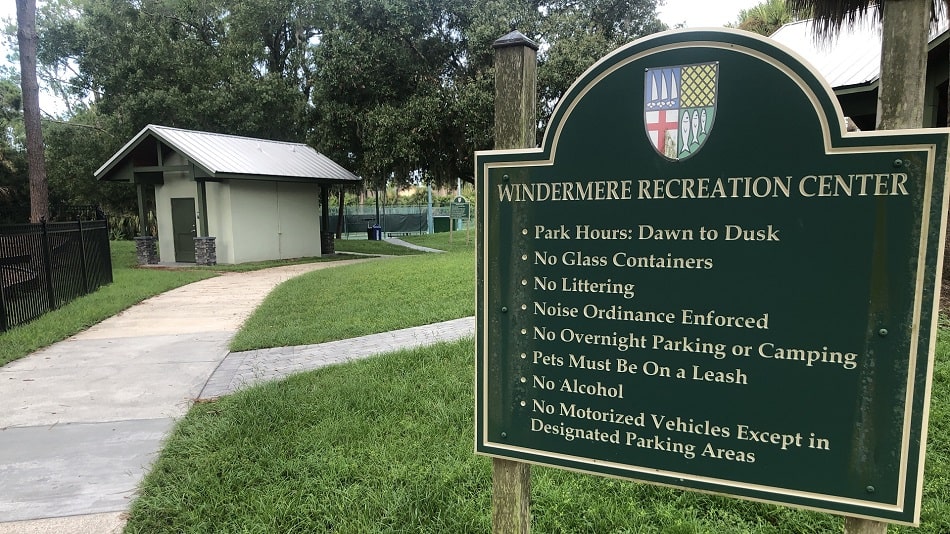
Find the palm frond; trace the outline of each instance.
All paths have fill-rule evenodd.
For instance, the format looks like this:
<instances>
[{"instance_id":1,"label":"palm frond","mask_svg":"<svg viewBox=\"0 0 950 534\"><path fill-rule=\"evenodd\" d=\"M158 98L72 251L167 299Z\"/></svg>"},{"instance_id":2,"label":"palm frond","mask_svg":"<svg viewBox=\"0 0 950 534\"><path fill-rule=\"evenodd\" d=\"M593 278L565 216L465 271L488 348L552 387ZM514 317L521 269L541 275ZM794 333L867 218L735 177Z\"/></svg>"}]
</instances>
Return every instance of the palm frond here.
<instances>
[{"instance_id":1,"label":"palm frond","mask_svg":"<svg viewBox=\"0 0 950 534\"><path fill-rule=\"evenodd\" d=\"M884 0L787 0L787 4L791 12L801 19L811 19L816 34L820 37L827 37L837 34L843 25L852 26L856 24L858 20L865 18L869 11L878 19L882 14Z\"/></svg>"},{"instance_id":2,"label":"palm frond","mask_svg":"<svg viewBox=\"0 0 950 534\"><path fill-rule=\"evenodd\" d=\"M885 0L786 0L788 8L797 19L811 19L813 28L818 39L831 37L837 34L842 26L853 26L860 20L865 18L869 13L879 21L883 14L883 8ZM931 0L931 26L935 29L939 16L946 16L950 5L950 0Z\"/></svg>"}]
</instances>

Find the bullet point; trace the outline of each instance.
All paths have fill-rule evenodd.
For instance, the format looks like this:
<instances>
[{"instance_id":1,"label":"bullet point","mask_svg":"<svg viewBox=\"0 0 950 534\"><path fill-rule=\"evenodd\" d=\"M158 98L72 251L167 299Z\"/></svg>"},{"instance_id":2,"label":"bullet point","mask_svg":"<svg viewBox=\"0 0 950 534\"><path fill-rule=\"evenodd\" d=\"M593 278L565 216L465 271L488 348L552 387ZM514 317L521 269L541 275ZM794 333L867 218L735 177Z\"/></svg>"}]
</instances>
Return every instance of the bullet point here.
<instances>
[{"instance_id":1,"label":"bullet point","mask_svg":"<svg viewBox=\"0 0 950 534\"><path fill-rule=\"evenodd\" d=\"M528 258L529 257L525 254L523 254L521 259L524 261L526 261Z\"/></svg>"},{"instance_id":2,"label":"bullet point","mask_svg":"<svg viewBox=\"0 0 950 534\"><path fill-rule=\"evenodd\" d=\"M528 229L523 229L522 232L523 235L528 235Z\"/></svg>"},{"instance_id":3,"label":"bullet point","mask_svg":"<svg viewBox=\"0 0 950 534\"><path fill-rule=\"evenodd\" d=\"M527 333L527 330L525 329L521 329L521 334L523 335Z\"/></svg>"},{"instance_id":4,"label":"bullet point","mask_svg":"<svg viewBox=\"0 0 950 534\"><path fill-rule=\"evenodd\" d=\"M526 383L526 381L527 381L525 377L521 377L520 381L522 382L520 383Z\"/></svg>"},{"instance_id":5,"label":"bullet point","mask_svg":"<svg viewBox=\"0 0 950 534\"><path fill-rule=\"evenodd\" d=\"M527 308L526 304L522 304L521 307L522 310L526 310Z\"/></svg>"},{"instance_id":6,"label":"bullet point","mask_svg":"<svg viewBox=\"0 0 950 534\"><path fill-rule=\"evenodd\" d=\"M526 286L528 282L527 281L526 279L523 279L521 282L523 286Z\"/></svg>"},{"instance_id":7,"label":"bullet point","mask_svg":"<svg viewBox=\"0 0 950 534\"><path fill-rule=\"evenodd\" d=\"M520 404L522 407L526 406L526 402L525 401L521 401Z\"/></svg>"},{"instance_id":8,"label":"bullet point","mask_svg":"<svg viewBox=\"0 0 950 534\"><path fill-rule=\"evenodd\" d=\"M521 353L521 355L520 355L522 359L526 359L526 353Z\"/></svg>"}]
</instances>

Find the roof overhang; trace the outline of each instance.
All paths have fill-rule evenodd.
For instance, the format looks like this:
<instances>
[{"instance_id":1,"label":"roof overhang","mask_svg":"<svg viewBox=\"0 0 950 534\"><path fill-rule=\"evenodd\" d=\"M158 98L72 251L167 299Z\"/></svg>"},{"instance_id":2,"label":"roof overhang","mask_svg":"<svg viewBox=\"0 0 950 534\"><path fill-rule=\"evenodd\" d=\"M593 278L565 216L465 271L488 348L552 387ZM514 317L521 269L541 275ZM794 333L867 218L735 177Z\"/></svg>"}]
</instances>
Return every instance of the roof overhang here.
<instances>
[{"instance_id":1,"label":"roof overhang","mask_svg":"<svg viewBox=\"0 0 950 534\"><path fill-rule=\"evenodd\" d=\"M360 178L306 145L204 132L184 130L153 125L148 125L130 140L94 173L96 180L161 184L166 173L181 172L198 181L247 180L331 184L360 182ZM177 153L186 163L165 164L171 153Z\"/></svg>"},{"instance_id":2,"label":"roof overhang","mask_svg":"<svg viewBox=\"0 0 950 534\"><path fill-rule=\"evenodd\" d=\"M826 39L819 38L815 32L810 19L787 23L769 37L787 47L814 67L824 78L838 95L853 94L877 90L879 86L881 44L882 40L880 22L871 15L858 20L854 25L843 25L837 35ZM928 51L932 59L935 50L950 38L947 15L942 14L936 24L931 28Z\"/></svg>"}]
</instances>

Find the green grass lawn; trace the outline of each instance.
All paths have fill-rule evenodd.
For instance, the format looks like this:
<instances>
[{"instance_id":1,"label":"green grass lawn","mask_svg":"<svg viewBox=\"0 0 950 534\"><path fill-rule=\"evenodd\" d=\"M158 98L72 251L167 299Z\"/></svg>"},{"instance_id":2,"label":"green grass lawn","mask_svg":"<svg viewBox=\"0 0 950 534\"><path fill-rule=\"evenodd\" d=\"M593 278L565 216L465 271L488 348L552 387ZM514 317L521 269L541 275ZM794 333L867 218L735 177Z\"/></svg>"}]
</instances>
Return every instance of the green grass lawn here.
<instances>
[{"instance_id":1,"label":"green grass lawn","mask_svg":"<svg viewBox=\"0 0 950 534\"><path fill-rule=\"evenodd\" d=\"M249 272L268 268L302 264L328 262L358 259L359 256L343 253L318 257L310 257L279 260L270 260L223 265L198 266L188 267L190 269L218 272Z\"/></svg>"},{"instance_id":2,"label":"green grass lawn","mask_svg":"<svg viewBox=\"0 0 950 534\"><path fill-rule=\"evenodd\" d=\"M402 237L403 240L411 243L449 252L474 252L475 248L475 232L473 228L468 235L468 241L466 241L466 231L458 231L450 233L446 232L424 235Z\"/></svg>"},{"instance_id":3,"label":"green grass lawn","mask_svg":"<svg viewBox=\"0 0 950 534\"><path fill-rule=\"evenodd\" d=\"M312 344L427 324L474 315L474 251L465 251L460 253L428 254L377 260L340 269L321 270L289 280L272 292L242 327L231 343L231 351Z\"/></svg>"},{"instance_id":4,"label":"green grass lawn","mask_svg":"<svg viewBox=\"0 0 950 534\"><path fill-rule=\"evenodd\" d=\"M389 243L385 241L353 240L335 240L335 250L339 252L378 255L414 255L421 254L421 252L405 247Z\"/></svg>"},{"instance_id":5,"label":"green grass lawn","mask_svg":"<svg viewBox=\"0 0 950 534\"><path fill-rule=\"evenodd\" d=\"M357 256L342 254L318 258L307 258L246 263L242 264L168 269L164 268L139 268L136 263L134 241L110 241L113 267L113 283L105 286L93 293L78 298L30 322L0 334L0 366L49 345L67 338L129 307L150 297L193 282L215 276L219 272L242 272L292 264L353 259Z\"/></svg>"},{"instance_id":6,"label":"green grass lawn","mask_svg":"<svg viewBox=\"0 0 950 534\"><path fill-rule=\"evenodd\" d=\"M127 533L202 532L482 533L490 531L491 460L474 454L473 416L474 350L472 338L457 342L391 354L302 374L280 382L264 384L212 402L195 405L173 433L132 507ZM308 343L472 314L474 255L462 244L457 252L381 260L341 269L316 272L288 282L268 299L269 310L254 317L246 330L258 336L246 346ZM532 468L532 529L540 533L810 533L841 532L843 520L831 515L539 467ZM891 527L890 533L947 534L950 526L950 330L943 328L938 342L921 528ZM447 245L447 235L412 239L432 248ZM448 309L435 318L432 309Z\"/></svg>"},{"instance_id":7,"label":"green grass lawn","mask_svg":"<svg viewBox=\"0 0 950 534\"><path fill-rule=\"evenodd\" d=\"M133 506L127 533L205 532L480 533L490 532L491 460L473 454L473 340L469 340L392 354L302 374L281 382L265 384L211 403L197 404L175 430ZM788 534L842 532L842 520L831 515L537 467L532 469L532 530L539 533L784 533ZM930 438L921 529L890 526L890 533L945 534L950 531L950 344L947 330L941 333L933 392Z\"/></svg>"}]
</instances>

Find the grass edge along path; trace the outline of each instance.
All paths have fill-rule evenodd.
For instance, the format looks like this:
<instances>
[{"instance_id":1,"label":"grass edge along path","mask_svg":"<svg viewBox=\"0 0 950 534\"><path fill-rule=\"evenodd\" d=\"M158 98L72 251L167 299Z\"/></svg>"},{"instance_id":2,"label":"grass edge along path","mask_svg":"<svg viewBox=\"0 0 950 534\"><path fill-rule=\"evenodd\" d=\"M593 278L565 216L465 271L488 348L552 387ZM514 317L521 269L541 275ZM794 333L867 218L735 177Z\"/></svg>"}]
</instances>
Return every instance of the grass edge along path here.
<instances>
[{"instance_id":1,"label":"grass edge along path","mask_svg":"<svg viewBox=\"0 0 950 534\"><path fill-rule=\"evenodd\" d=\"M386 355L297 375L284 381L260 385L213 402L195 405L174 431L133 505L126 533L192 532L401 532L490 532L491 460L473 454L473 339L469 339ZM532 528L538 533L650 533L785 534L841 532L842 518L826 514L540 467L532 469ZM950 334L942 328L934 379L930 434L921 528L890 526L889 533L945 534L950 528Z\"/></svg>"},{"instance_id":2,"label":"grass edge along path","mask_svg":"<svg viewBox=\"0 0 950 534\"><path fill-rule=\"evenodd\" d=\"M113 282L92 293L80 297L30 322L13 328L0 334L0 366L23 357L33 352L74 335L150 297L193 282L216 276L216 272L188 269L144 269L136 267L134 243L130 241L110 241L113 269Z\"/></svg>"},{"instance_id":3,"label":"grass edge along path","mask_svg":"<svg viewBox=\"0 0 950 534\"><path fill-rule=\"evenodd\" d=\"M411 255L349 266L345 269L328 269L305 274L285 282L269 294L232 340L230 350L237 352L256 349L315 344L445 321L474 315L474 252L468 251L456 253Z\"/></svg>"},{"instance_id":4,"label":"grass edge along path","mask_svg":"<svg viewBox=\"0 0 950 534\"><path fill-rule=\"evenodd\" d=\"M243 272L293 264L354 259L353 255L341 254L319 258L305 258L256 262L233 265L195 266L169 268L157 267L142 268L136 264L135 243L131 241L109 241L113 268L113 282L92 293L80 297L27 323L20 325L0 334L0 366L24 357L33 352L68 338L148 298L191 283L216 276L221 272Z\"/></svg>"}]
</instances>

